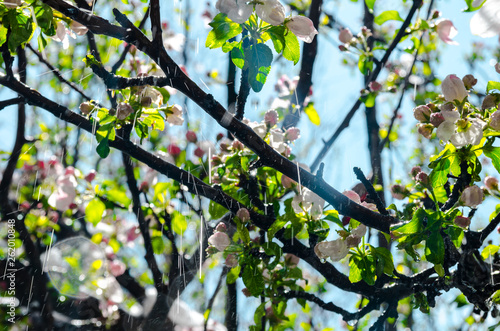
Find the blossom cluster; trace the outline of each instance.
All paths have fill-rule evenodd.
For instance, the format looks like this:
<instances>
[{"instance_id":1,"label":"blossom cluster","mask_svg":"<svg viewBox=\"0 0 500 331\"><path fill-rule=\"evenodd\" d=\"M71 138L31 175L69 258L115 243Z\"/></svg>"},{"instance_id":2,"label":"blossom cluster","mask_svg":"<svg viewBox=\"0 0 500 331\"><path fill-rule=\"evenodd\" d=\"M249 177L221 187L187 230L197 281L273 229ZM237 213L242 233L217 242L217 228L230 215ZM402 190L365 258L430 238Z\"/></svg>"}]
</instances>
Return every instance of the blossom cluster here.
<instances>
[{"instance_id":1,"label":"blossom cluster","mask_svg":"<svg viewBox=\"0 0 500 331\"><path fill-rule=\"evenodd\" d=\"M300 39L310 44L314 37L318 33L311 20L304 16L293 16L286 19L285 8L278 0L261 0L257 1L239 0L218 0L215 7L222 13L226 14L228 18L237 23L243 24L249 19L253 12L263 21L271 25L276 26L283 25L293 33Z\"/></svg>"}]
</instances>

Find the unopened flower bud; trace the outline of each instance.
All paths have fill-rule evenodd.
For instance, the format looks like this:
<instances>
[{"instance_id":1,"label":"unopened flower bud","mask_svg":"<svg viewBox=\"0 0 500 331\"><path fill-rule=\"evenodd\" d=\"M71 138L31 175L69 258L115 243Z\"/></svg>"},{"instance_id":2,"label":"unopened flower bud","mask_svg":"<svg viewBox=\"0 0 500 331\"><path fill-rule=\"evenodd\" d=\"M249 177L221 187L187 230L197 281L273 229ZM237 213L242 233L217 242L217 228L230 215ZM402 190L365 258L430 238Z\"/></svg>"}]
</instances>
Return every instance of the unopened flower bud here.
<instances>
[{"instance_id":1,"label":"unopened flower bud","mask_svg":"<svg viewBox=\"0 0 500 331\"><path fill-rule=\"evenodd\" d=\"M493 95L486 95L484 99L483 100L481 107L483 110L491 108L496 108L497 106L497 101L495 96Z\"/></svg>"},{"instance_id":2,"label":"unopened flower bud","mask_svg":"<svg viewBox=\"0 0 500 331\"><path fill-rule=\"evenodd\" d=\"M338 47L341 52L346 52L348 50L346 46L342 45L339 45Z\"/></svg>"},{"instance_id":3,"label":"unopened flower bud","mask_svg":"<svg viewBox=\"0 0 500 331\"><path fill-rule=\"evenodd\" d=\"M134 110L130 104L124 102L120 102L118 105L117 110L117 118L120 120L125 120L129 115L133 113Z\"/></svg>"},{"instance_id":4,"label":"unopened flower bud","mask_svg":"<svg viewBox=\"0 0 500 331\"><path fill-rule=\"evenodd\" d=\"M361 32L364 37L368 37L372 35L372 31L368 28L365 26L364 25L361 29Z\"/></svg>"},{"instance_id":5,"label":"unopened flower bud","mask_svg":"<svg viewBox=\"0 0 500 331\"><path fill-rule=\"evenodd\" d=\"M240 219L242 223L247 223L250 219L250 215L249 211L245 208L240 208L237 213L236 216Z\"/></svg>"},{"instance_id":6,"label":"unopened flower bud","mask_svg":"<svg viewBox=\"0 0 500 331\"><path fill-rule=\"evenodd\" d=\"M414 117L420 122L428 122L431 114L431 112L430 108L425 105L422 105L415 107L413 110Z\"/></svg>"},{"instance_id":7,"label":"unopened flower bud","mask_svg":"<svg viewBox=\"0 0 500 331\"><path fill-rule=\"evenodd\" d=\"M348 28L344 28L340 30L339 36L339 40L340 42L345 44L350 42L352 40L353 36L353 35L349 29Z\"/></svg>"},{"instance_id":8,"label":"unopened flower bud","mask_svg":"<svg viewBox=\"0 0 500 331\"><path fill-rule=\"evenodd\" d=\"M417 182L425 186L429 184L429 177L425 172L421 172L417 174L415 178L416 182Z\"/></svg>"},{"instance_id":9,"label":"unopened flower bud","mask_svg":"<svg viewBox=\"0 0 500 331\"><path fill-rule=\"evenodd\" d=\"M243 287L242 292L246 297L251 297L252 295L250 291L249 292L248 288L244 288Z\"/></svg>"},{"instance_id":10,"label":"unopened flower bud","mask_svg":"<svg viewBox=\"0 0 500 331\"><path fill-rule=\"evenodd\" d=\"M298 128L294 127L287 129L285 133L285 138L290 141L294 141L298 139L300 136L300 131Z\"/></svg>"},{"instance_id":11,"label":"unopened flower bud","mask_svg":"<svg viewBox=\"0 0 500 331\"><path fill-rule=\"evenodd\" d=\"M205 152L204 150L199 147L197 147L194 152L194 154L195 156L200 158L204 156Z\"/></svg>"},{"instance_id":12,"label":"unopened flower bud","mask_svg":"<svg viewBox=\"0 0 500 331\"><path fill-rule=\"evenodd\" d=\"M380 91L382 89L382 85L379 83L375 81L373 81L369 83L369 87L371 91L375 92L376 91Z\"/></svg>"},{"instance_id":13,"label":"unopened flower bud","mask_svg":"<svg viewBox=\"0 0 500 331\"><path fill-rule=\"evenodd\" d=\"M487 176L484 180L484 183L487 189L488 188L490 190L498 190L498 179L495 179L497 178L491 176Z\"/></svg>"},{"instance_id":14,"label":"unopened flower bud","mask_svg":"<svg viewBox=\"0 0 500 331\"><path fill-rule=\"evenodd\" d=\"M230 268L234 268L234 267L238 266L238 261L237 257L233 254L229 254L226 258L225 263L226 266Z\"/></svg>"},{"instance_id":15,"label":"unopened flower bud","mask_svg":"<svg viewBox=\"0 0 500 331\"><path fill-rule=\"evenodd\" d=\"M433 12L432 19L436 19L440 17L441 14L440 11L436 10Z\"/></svg>"},{"instance_id":16,"label":"unopened flower bud","mask_svg":"<svg viewBox=\"0 0 500 331\"><path fill-rule=\"evenodd\" d=\"M87 115L94 109L94 106L89 102L85 102L80 104L79 108L82 113L82 114Z\"/></svg>"},{"instance_id":17,"label":"unopened flower bud","mask_svg":"<svg viewBox=\"0 0 500 331\"><path fill-rule=\"evenodd\" d=\"M421 172L422 170L420 166L415 166L411 169L410 173L413 178L414 178L418 175L417 174Z\"/></svg>"},{"instance_id":18,"label":"unopened flower bud","mask_svg":"<svg viewBox=\"0 0 500 331\"><path fill-rule=\"evenodd\" d=\"M271 110L267 111L264 117L264 120L267 126L272 127L277 124L278 120L278 113L274 110Z\"/></svg>"},{"instance_id":19,"label":"unopened flower bud","mask_svg":"<svg viewBox=\"0 0 500 331\"><path fill-rule=\"evenodd\" d=\"M227 231L227 227L226 227L225 223L221 222L219 223L217 224L219 225L217 225L215 230L218 232L225 232Z\"/></svg>"},{"instance_id":20,"label":"unopened flower bud","mask_svg":"<svg viewBox=\"0 0 500 331\"><path fill-rule=\"evenodd\" d=\"M231 242L231 241L226 233L222 232L215 232L213 235L208 238L208 243L214 247L218 249L217 250L221 252L225 250L225 248L229 246Z\"/></svg>"},{"instance_id":21,"label":"unopened flower bud","mask_svg":"<svg viewBox=\"0 0 500 331\"><path fill-rule=\"evenodd\" d=\"M465 229L466 228L470 225L471 221L470 218L462 216L457 216L454 221L454 222L456 225Z\"/></svg>"},{"instance_id":22,"label":"unopened flower bud","mask_svg":"<svg viewBox=\"0 0 500 331\"><path fill-rule=\"evenodd\" d=\"M236 140L233 140L232 144L232 148L236 150L243 150L245 146L244 145L243 143L238 140L234 139Z\"/></svg>"},{"instance_id":23,"label":"unopened flower bud","mask_svg":"<svg viewBox=\"0 0 500 331\"><path fill-rule=\"evenodd\" d=\"M96 175L96 171L95 170L91 170L85 177L85 180L90 183L91 182L95 179Z\"/></svg>"},{"instance_id":24,"label":"unopened flower bud","mask_svg":"<svg viewBox=\"0 0 500 331\"><path fill-rule=\"evenodd\" d=\"M216 140L217 142L224 138L224 134L223 133L219 133L218 135L217 133Z\"/></svg>"},{"instance_id":25,"label":"unopened flower bud","mask_svg":"<svg viewBox=\"0 0 500 331\"><path fill-rule=\"evenodd\" d=\"M480 204L482 203L483 199L483 192L481 188L476 185L475 185L467 187L464 191L463 191L461 196L461 200L465 206L469 206L470 207L475 208Z\"/></svg>"},{"instance_id":26,"label":"unopened flower bud","mask_svg":"<svg viewBox=\"0 0 500 331\"><path fill-rule=\"evenodd\" d=\"M418 125L417 123L417 129L418 133L425 137L425 138L430 139L430 138L432 134L432 129L433 129L432 125L419 123Z\"/></svg>"},{"instance_id":27,"label":"unopened flower bud","mask_svg":"<svg viewBox=\"0 0 500 331\"><path fill-rule=\"evenodd\" d=\"M176 156L177 156L181 153L181 149L175 144L171 143L173 144L168 145L167 149L169 154L175 157Z\"/></svg>"},{"instance_id":28,"label":"unopened flower bud","mask_svg":"<svg viewBox=\"0 0 500 331\"><path fill-rule=\"evenodd\" d=\"M186 132L186 138L188 142L195 143L197 142L197 136L195 132L191 130L190 130Z\"/></svg>"},{"instance_id":29,"label":"unopened flower bud","mask_svg":"<svg viewBox=\"0 0 500 331\"><path fill-rule=\"evenodd\" d=\"M440 113L432 113L430 116L430 122L433 126L437 128L442 123L445 121L443 114L439 112Z\"/></svg>"},{"instance_id":30,"label":"unopened flower bud","mask_svg":"<svg viewBox=\"0 0 500 331\"><path fill-rule=\"evenodd\" d=\"M500 110L496 110L490 117L490 119L489 126L493 129L499 131L500 131Z\"/></svg>"},{"instance_id":31,"label":"unopened flower bud","mask_svg":"<svg viewBox=\"0 0 500 331\"><path fill-rule=\"evenodd\" d=\"M400 185L393 185L391 188L391 193L392 197L398 200L403 200L406 196L406 189L404 186Z\"/></svg>"},{"instance_id":32,"label":"unopened flower bud","mask_svg":"<svg viewBox=\"0 0 500 331\"><path fill-rule=\"evenodd\" d=\"M463 82L466 89L469 90L474 86L477 84L477 80L473 75L469 74L466 74L462 79Z\"/></svg>"}]
</instances>

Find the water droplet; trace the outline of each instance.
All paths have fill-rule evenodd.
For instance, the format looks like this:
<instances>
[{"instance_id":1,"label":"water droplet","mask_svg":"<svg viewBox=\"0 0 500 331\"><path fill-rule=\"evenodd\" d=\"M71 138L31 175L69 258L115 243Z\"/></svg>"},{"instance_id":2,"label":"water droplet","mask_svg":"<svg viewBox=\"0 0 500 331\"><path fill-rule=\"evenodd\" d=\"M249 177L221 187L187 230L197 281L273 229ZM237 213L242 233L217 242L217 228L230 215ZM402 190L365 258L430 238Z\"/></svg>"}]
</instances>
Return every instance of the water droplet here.
<instances>
[{"instance_id":1,"label":"water droplet","mask_svg":"<svg viewBox=\"0 0 500 331\"><path fill-rule=\"evenodd\" d=\"M355 319L353 320L347 321L347 324L350 326L355 326L358 322L359 321Z\"/></svg>"},{"instance_id":2,"label":"water droplet","mask_svg":"<svg viewBox=\"0 0 500 331\"><path fill-rule=\"evenodd\" d=\"M322 258L321 260L320 258L320 262L324 264L325 262L326 264L326 259Z\"/></svg>"}]
</instances>

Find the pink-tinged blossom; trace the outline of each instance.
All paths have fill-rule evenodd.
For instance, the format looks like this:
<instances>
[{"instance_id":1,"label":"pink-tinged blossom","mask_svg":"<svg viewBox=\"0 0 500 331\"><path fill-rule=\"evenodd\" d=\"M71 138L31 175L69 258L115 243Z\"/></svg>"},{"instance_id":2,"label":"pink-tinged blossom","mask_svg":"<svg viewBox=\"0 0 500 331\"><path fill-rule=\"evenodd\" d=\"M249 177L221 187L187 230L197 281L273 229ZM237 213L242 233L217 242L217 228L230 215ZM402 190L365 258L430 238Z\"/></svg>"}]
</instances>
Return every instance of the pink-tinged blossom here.
<instances>
[{"instance_id":1,"label":"pink-tinged blossom","mask_svg":"<svg viewBox=\"0 0 500 331\"><path fill-rule=\"evenodd\" d=\"M284 25L300 39L307 43L311 43L313 41L314 37L318 32L314 26L313 22L307 17L303 16L294 16Z\"/></svg>"},{"instance_id":2,"label":"pink-tinged blossom","mask_svg":"<svg viewBox=\"0 0 500 331\"><path fill-rule=\"evenodd\" d=\"M178 156L181 152L181 151L180 147L173 143L171 144L169 144L167 148L169 154L175 157L176 156Z\"/></svg>"},{"instance_id":3,"label":"pink-tinged blossom","mask_svg":"<svg viewBox=\"0 0 500 331\"><path fill-rule=\"evenodd\" d=\"M21 5L22 4L22 0L5 0L3 3L5 6L6 7L10 9L14 9Z\"/></svg>"},{"instance_id":4,"label":"pink-tinged blossom","mask_svg":"<svg viewBox=\"0 0 500 331\"><path fill-rule=\"evenodd\" d=\"M63 49L67 49L69 46L69 42L68 35L70 35L73 39L76 38L76 37L72 31L67 29L65 25L61 22L63 21L58 21L56 27L56 33L55 35L51 37L54 41L61 42L63 46Z\"/></svg>"},{"instance_id":5,"label":"pink-tinged blossom","mask_svg":"<svg viewBox=\"0 0 500 331\"><path fill-rule=\"evenodd\" d=\"M455 75L452 74L447 76L442 82L441 89L446 101L451 102L455 100L462 102L468 95L467 91L462 80Z\"/></svg>"},{"instance_id":6,"label":"pink-tinged blossom","mask_svg":"<svg viewBox=\"0 0 500 331\"><path fill-rule=\"evenodd\" d=\"M61 211L66 211L70 206L73 202L76 197L77 192L76 191L77 184L75 176L72 174L66 174L58 178L56 182L57 186L57 191L50 196L48 200L49 205Z\"/></svg>"},{"instance_id":7,"label":"pink-tinged blossom","mask_svg":"<svg viewBox=\"0 0 500 331\"><path fill-rule=\"evenodd\" d=\"M270 24L275 26L280 25L284 22L285 18L285 9L283 5L277 0L266 0L264 1L260 1L256 2L255 6L255 10L258 17L264 21Z\"/></svg>"},{"instance_id":8,"label":"pink-tinged blossom","mask_svg":"<svg viewBox=\"0 0 500 331\"><path fill-rule=\"evenodd\" d=\"M223 222L219 222L216 227L215 231L220 232L227 232L227 227L225 223Z\"/></svg>"},{"instance_id":9,"label":"pink-tinged blossom","mask_svg":"<svg viewBox=\"0 0 500 331\"><path fill-rule=\"evenodd\" d=\"M340 30L339 36L339 40L340 42L345 44L350 42L353 38L353 34L351 32L348 28L344 28Z\"/></svg>"},{"instance_id":10,"label":"pink-tinged blossom","mask_svg":"<svg viewBox=\"0 0 500 331\"><path fill-rule=\"evenodd\" d=\"M470 218L462 216L457 216L454 221L454 222L456 225L465 229L466 228L470 225L471 221Z\"/></svg>"},{"instance_id":11,"label":"pink-tinged blossom","mask_svg":"<svg viewBox=\"0 0 500 331\"><path fill-rule=\"evenodd\" d=\"M166 121L171 125L181 125L185 122L182 116L182 107L179 105L175 104L167 109L169 110Z\"/></svg>"},{"instance_id":12,"label":"pink-tinged blossom","mask_svg":"<svg viewBox=\"0 0 500 331\"><path fill-rule=\"evenodd\" d=\"M500 110L496 110L490 117L490 119L489 126L493 129L497 131L500 131Z\"/></svg>"},{"instance_id":13,"label":"pink-tinged blossom","mask_svg":"<svg viewBox=\"0 0 500 331\"><path fill-rule=\"evenodd\" d=\"M292 188L293 184L297 183L286 175L282 175L281 180L281 184L282 182L283 187L288 189Z\"/></svg>"},{"instance_id":14,"label":"pink-tinged blossom","mask_svg":"<svg viewBox=\"0 0 500 331\"><path fill-rule=\"evenodd\" d=\"M120 102L117 107L117 118L120 120L125 120L129 115L133 113L134 110L130 104L124 102Z\"/></svg>"},{"instance_id":15,"label":"pink-tinged blossom","mask_svg":"<svg viewBox=\"0 0 500 331\"><path fill-rule=\"evenodd\" d=\"M422 171L421 172L417 174L415 178L416 182L417 182L425 186L429 184L429 178L428 174Z\"/></svg>"},{"instance_id":16,"label":"pink-tinged blossom","mask_svg":"<svg viewBox=\"0 0 500 331\"><path fill-rule=\"evenodd\" d=\"M421 172L422 170L420 166L415 166L411 169L410 174L413 178L415 178L417 174Z\"/></svg>"},{"instance_id":17,"label":"pink-tinged blossom","mask_svg":"<svg viewBox=\"0 0 500 331\"><path fill-rule=\"evenodd\" d=\"M75 21L73 21L70 23L70 27L73 32L75 32L78 36L82 36L86 34L88 32L88 28L85 26Z\"/></svg>"},{"instance_id":18,"label":"pink-tinged blossom","mask_svg":"<svg viewBox=\"0 0 500 331\"><path fill-rule=\"evenodd\" d=\"M127 236L127 242L131 242L138 238L140 235L140 231L138 227L137 226L133 226L128 230L126 234Z\"/></svg>"},{"instance_id":19,"label":"pink-tinged blossom","mask_svg":"<svg viewBox=\"0 0 500 331\"><path fill-rule=\"evenodd\" d=\"M406 196L406 189L404 186L400 185L393 185L391 188L391 194L393 198L399 200L403 200Z\"/></svg>"},{"instance_id":20,"label":"pink-tinged blossom","mask_svg":"<svg viewBox=\"0 0 500 331\"><path fill-rule=\"evenodd\" d=\"M351 190L348 190L343 192L343 195L347 197L351 200L358 204L361 204L361 201L359 195L355 192Z\"/></svg>"},{"instance_id":21,"label":"pink-tinged blossom","mask_svg":"<svg viewBox=\"0 0 500 331\"><path fill-rule=\"evenodd\" d=\"M250 219L250 214L248 210L249 209L244 208L240 208L237 213L236 216L240 219L242 223L247 223Z\"/></svg>"},{"instance_id":22,"label":"pink-tinged blossom","mask_svg":"<svg viewBox=\"0 0 500 331\"><path fill-rule=\"evenodd\" d=\"M272 127L277 124L279 117L278 113L274 110L270 110L266 112L264 118L264 122L270 127Z\"/></svg>"},{"instance_id":23,"label":"pink-tinged blossom","mask_svg":"<svg viewBox=\"0 0 500 331\"><path fill-rule=\"evenodd\" d=\"M122 261L118 260L114 260L109 263L109 270L111 274L115 277L117 277L121 275L125 272L126 268L125 264Z\"/></svg>"},{"instance_id":24,"label":"pink-tinged blossom","mask_svg":"<svg viewBox=\"0 0 500 331\"><path fill-rule=\"evenodd\" d=\"M251 4L247 4L245 0L218 0L216 4L216 9L222 13L226 14L228 18L237 23L241 24L248 20L253 11L253 7Z\"/></svg>"},{"instance_id":25,"label":"pink-tinged blossom","mask_svg":"<svg viewBox=\"0 0 500 331\"><path fill-rule=\"evenodd\" d=\"M484 195L482 189L476 185L475 185L467 187L462 193L461 198L461 200L464 205L472 208L476 208L478 205L482 203Z\"/></svg>"},{"instance_id":26,"label":"pink-tinged blossom","mask_svg":"<svg viewBox=\"0 0 500 331\"><path fill-rule=\"evenodd\" d=\"M498 190L498 184L499 182L497 178L490 176L486 176L484 180L484 183L487 189L492 190Z\"/></svg>"},{"instance_id":27,"label":"pink-tinged blossom","mask_svg":"<svg viewBox=\"0 0 500 331\"><path fill-rule=\"evenodd\" d=\"M471 34L479 36L485 38L494 37L500 33L500 1L496 0L487 0L484 4L470 20L470 24Z\"/></svg>"},{"instance_id":28,"label":"pink-tinged blossom","mask_svg":"<svg viewBox=\"0 0 500 331\"><path fill-rule=\"evenodd\" d=\"M311 217L316 220L320 218L322 214L325 202L322 198L310 190L306 188L302 188L302 193L295 196L292 201L292 207L295 213L300 214L304 212L308 212Z\"/></svg>"},{"instance_id":29,"label":"pink-tinged blossom","mask_svg":"<svg viewBox=\"0 0 500 331\"><path fill-rule=\"evenodd\" d=\"M444 122L445 120L444 115L439 112L437 113L432 113L430 116L430 123L436 128L440 126L440 124Z\"/></svg>"},{"instance_id":30,"label":"pink-tinged blossom","mask_svg":"<svg viewBox=\"0 0 500 331\"><path fill-rule=\"evenodd\" d=\"M209 237L208 242L211 245L221 252L225 250L225 248L229 246L231 242L231 241L227 234L222 232L216 232L211 236Z\"/></svg>"},{"instance_id":31,"label":"pink-tinged blossom","mask_svg":"<svg viewBox=\"0 0 500 331\"><path fill-rule=\"evenodd\" d=\"M343 258L348 254L349 250L346 243L343 239L340 238L333 241L326 241L318 243L315 247L314 250L317 256L321 259L325 259L329 257L333 261L339 261Z\"/></svg>"},{"instance_id":32,"label":"pink-tinged blossom","mask_svg":"<svg viewBox=\"0 0 500 331\"><path fill-rule=\"evenodd\" d=\"M453 24L453 22L447 19L441 19L437 21L436 22L436 28L439 38L444 42L451 45L458 45L458 42L454 41L453 38L459 33Z\"/></svg>"},{"instance_id":33,"label":"pink-tinged blossom","mask_svg":"<svg viewBox=\"0 0 500 331\"><path fill-rule=\"evenodd\" d=\"M300 131L298 128L294 127L290 128L288 128L285 133L285 138L290 141L294 141L298 139L300 136Z\"/></svg>"},{"instance_id":34,"label":"pink-tinged blossom","mask_svg":"<svg viewBox=\"0 0 500 331\"><path fill-rule=\"evenodd\" d=\"M413 114L415 118L416 119L420 122L428 122L430 118L431 112L430 108L425 105L421 105L416 107L413 109Z\"/></svg>"},{"instance_id":35,"label":"pink-tinged blossom","mask_svg":"<svg viewBox=\"0 0 500 331\"><path fill-rule=\"evenodd\" d=\"M204 156L205 152L199 147L198 147L193 151L195 152L193 152L196 157L202 158Z\"/></svg>"}]
</instances>

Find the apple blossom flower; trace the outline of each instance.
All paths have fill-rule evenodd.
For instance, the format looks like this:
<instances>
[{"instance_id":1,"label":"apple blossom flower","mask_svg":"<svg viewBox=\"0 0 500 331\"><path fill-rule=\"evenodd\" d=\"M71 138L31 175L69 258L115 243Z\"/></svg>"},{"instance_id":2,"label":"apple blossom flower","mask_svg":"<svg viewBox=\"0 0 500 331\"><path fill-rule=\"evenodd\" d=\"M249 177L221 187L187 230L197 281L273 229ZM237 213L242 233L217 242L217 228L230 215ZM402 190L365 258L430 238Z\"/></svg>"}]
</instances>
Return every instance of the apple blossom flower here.
<instances>
[{"instance_id":1,"label":"apple blossom flower","mask_svg":"<svg viewBox=\"0 0 500 331\"><path fill-rule=\"evenodd\" d=\"M56 182L57 184L57 191L53 193L49 196L48 201L49 205L61 211L65 211L70 208L70 206L73 202L77 194L76 190L77 184L75 176L72 174L64 174L66 175L59 176Z\"/></svg>"},{"instance_id":2,"label":"apple blossom flower","mask_svg":"<svg viewBox=\"0 0 500 331\"><path fill-rule=\"evenodd\" d=\"M360 244L361 240L361 237L350 235L345 239L345 240L347 247L350 248L356 247Z\"/></svg>"},{"instance_id":3,"label":"apple blossom flower","mask_svg":"<svg viewBox=\"0 0 500 331\"><path fill-rule=\"evenodd\" d=\"M215 230L218 232L227 232L227 227L225 223L223 222L219 222L217 225Z\"/></svg>"},{"instance_id":4,"label":"apple blossom flower","mask_svg":"<svg viewBox=\"0 0 500 331\"><path fill-rule=\"evenodd\" d=\"M318 243L315 247L314 250L317 256L321 259L325 259L329 257L333 261L339 261L343 258L348 254L349 250L345 241L341 238L331 241L326 241Z\"/></svg>"},{"instance_id":5,"label":"apple blossom flower","mask_svg":"<svg viewBox=\"0 0 500 331\"><path fill-rule=\"evenodd\" d=\"M422 105L415 107L413 110L414 117L420 122L428 122L430 118L431 112L430 108L425 105Z\"/></svg>"},{"instance_id":6,"label":"apple blossom flower","mask_svg":"<svg viewBox=\"0 0 500 331\"><path fill-rule=\"evenodd\" d=\"M486 109L493 108L497 108L498 102L496 96L494 95L488 94L490 95L486 95L482 102L481 108L484 110Z\"/></svg>"},{"instance_id":7,"label":"apple blossom flower","mask_svg":"<svg viewBox=\"0 0 500 331\"><path fill-rule=\"evenodd\" d=\"M70 27L73 32L75 32L78 36L82 36L86 34L88 32L88 28L85 26L75 21L73 21L70 23Z\"/></svg>"},{"instance_id":8,"label":"apple blossom flower","mask_svg":"<svg viewBox=\"0 0 500 331\"><path fill-rule=\"evenodd\" d=\"M279 116L277 112L274 110L270 110L266 112L264 116L264 122L270 127L272 127L277 124Z\"/></svg>"},{"instance_id":9,"label":"apple blossom flower","mask_svg":"<svg viewBox=\"0 0 500 331\"><path fill-rule=\"evenodd\" d=\"M242 223L247 223L250 219L250 214L248 210L249 209L244 208L240 208L237 212L236 216L240 219Z\"/></svg>"},{"instance_id":10,"label":"apple blossom flower","mask_svg":"<svg viewBox=\"0 0 500 331\"><path fill-rule=\"evenodd\" d=\"M457 29L456 29L451 20L445 19L441 19L437 21L436 22L436 30L440 39L444 42L451 45L458 45L458 42L454 41L453 39L458 33Z\"/></svg>"},{"instance_id":11,"label":"apple blossom flower","mask_svg":"<svg viewBox=\"0 0 500 331\"><path fill-rule=\"evenodd\" d=\"M455 100L462 102L468 95L467 91L462 80L455 75L452 74L447 76L442 82L441 86L443 95L444 95L446 101L451 102Z\"/></svg>"},{"instance_id":12,"label":"apple blossom flower","mask_svg":"<svg viewBox=\"0 0 500 331\"><path fill-rule=\"evenodd\" d=\"M247 4L245 0L218 0L216 4L216 9L220 12L226 14L228 18L237 23L241 24L248 20L253 11L253 7L251 4Z\"/></svg>"},{"instance_id":13,"label":"apple blossom flower","mask_svg":"<svg viewBox=\"0 0 500 331\"><path fill-rule=\"evenodd\" d=\"M163 102L163 97L161 93L156 89L150 86L145 86L147 87L143 87L138 96L139 96L139 100L143 106L148 107L152 105L156 106L160 106Z\"/></svg>"},{"instance_id":14,"label":"apple blossom flower","mask_svg":"<svg viewBox=\"0 0 500 331\"><path fill-rule=\"evenodd\" d=\"M382 85L379 83L375 81L373 81L369 83L369 88L370 90L375 92L376 91L380 91L382 89Z\"/></svg>"},{"instance_id":15,"label":"apple blossom flower","mask_svg":"<svg viewBox=\"0 0 500 331\"><path fill-rule=\"evenodd\" d=\"M121 120L125 120L129 115L133 113L134 110L130 104L124 102L120 102L117 107L117 112L116 114L118 119Z\"/></svg>"},{"instance_id":16,"label":"apple blossom flower","mask_svg":"<svg viewBox=\"0 0 500 331\"><path fill-rule=\"evenodd\" d=\"M247 124L252 128L252 129L259 137L263 139L266 136L267 132L267 128L265 123L251 122Z\"/></svg>"},{"instance_id":17,"label":"apple blossom flower","mask_svg":"<svg viewBox=\"0 0 500 331\"><path fill-rule=\"evenodd\" d=\"M313 22L307 17L303 16L294 16L286 22L286 27L300 39L307 43L312 43L314 36L319 33L314 26Z\"/></svg>"},{"instance_id":18,"label":"apple blossom flower","mask_svg":"<svg viewBox=\"0 0 500 331\"><path fill-rule=\"evenodd\" d=\"M295 127L290 127L292 128L288 128L285 133L285 138L289 141L293 141L297 140L300 136L300 131L299 129Z\"/></svg>"},{"instance_id":19,"label":"apple blossom flower","mask_svg":"<svg viewBox=\"0 0 500 331\"><path fill-rule=\"evenodd\" d=\"M500 131L500 110L496 110L490 117L490 119L489 126L493 129L497 131Z\"/></svg>"},{"instance_id":20,"label":"apple blossom flower","mask_svg":"<svg viewBox=\"0 0 500 331\"><path fill-rule=\"evenodd\" d=\"M223 232L215 232L213 235L208 238L208 243L219 251L221 252L225 250L225 248L229 246L231 242L231 241L227 234Z\"/></svg>"},{"instance_id":21,"label":"apple blossom flower","mask_svg":"<svg viewBox=\"0 0 500 331\"><path fill-rule=\"evenodd\" d=\"M470 225L471 221L470 218L462 216L457 216L454 221L454 224L465 229L466 228Z\"/></svg>"},{"instance_id":22,"label":"apple blossom flower","mask_svg":"<svg viewBox=\"0 0 500 331\"><path fill-rule=\"evenodd\" d=\"M111 274L115 277L117 277L121 275L126 271L126 267L124 263L122 261L118 260L112 260L109 264L109 270Z\"/></svg>"},{"instance_id":23,"label":"apple blossom flower","mask_svg":"<svg viewBox=\"0 0 500 331\"><path fill-rule=\"evenodd\" d=\"M361 205L362 206L373 211L377 211L376 205L372 203L368 203L364 201L363 202L359 195L359 194L352 190L347 190L342 193L344 195L354 202Z\"/></svg>"},{"instance_id":24,"label":"apple blossom flower","mask_svg":"<svg viewBox=\"0 0 500 331\"><path fill-rule=\"evenodd\" d=\"M339 37L339 41L344 44L346 44L350 42L353 38L353 34L351 32L348 28L343 28L340 30Z\"/></svg>"},{"instance_id":25,"label":"apple blossom flower","mask_svg":"<svg viewBox=\"0 0 500 331\"><path fill-rule=\"evenodd\" d=\"M286 150L287 144L284 142L285 138L285 134L280 130L282 129L274 129L270 131L269 144L271 147L281 154L283 154Z\"/></svg>"},{"instance_id":26,"label":"apple blossom flower","mask_svg":"<svg viewBox=\"0 0 500 331\"><path fill-rule=\"evenodd\" d=\"M63 45L63 49L67 49L69 46L69 42L68 35L75 39L76 37L72 31L66 28L66 26L61 22L63 21L58 21L56 27L56 33L55 35L51 37L54 41L61 42Z\"/></svg>"},{"instance_id":27,"label":"apple blossom flower","mask_svg":"<svg viewBox=\"0 0 500 331\"><path fill-rule=\"evenodd\" d=\"M181 125L185 122L182 116L182 107L179 105L175 104L172 106L168 107L168 112L166 120L171 125Z\"/></svg>"},{"instance_id":28,"label":"apple blossom flower","mask_svg":"<svg viewBox=\"0 0 500 331\"><path fill-rule=\"evenodd\" d=\"M255 10L258 17L267 23L275 26L280 25L284 22L285 18L285 9L283 5L277 0L263 0L256 2L255 6Z\"/></svg>"},{"instance_id":29,"label":"apple blossom flower","mask_svg":"<svg viewBox=\"0 0 500 331\"><path fill-rule=\"evenodd\" d=\"M487 189L492 190L498 190L498 184L499 182L497 178L490 176L486 176L484 180L484 183Z\"/></svg>"},{"instance_id":30,"label":"apple blossom flower","mask_svg":"<svg viewBox=\"0 0 500 331\"><path fill-rule=\"evenodd\" d=\"M308 212L311 217L316 220L320 218L322 214L325 202L322 198L310 190L306 188L302 188L302 194L299 194L294 197L291 205L295 213L300 214L304 212L304 211Z\"/></svg>"},{"instance_id":31,"label":"apple blossom flower","mask_svg":"<svg viewBox=\"0 0 500 331\"><path fill-rule=\"evenodd\" d=\"M10 9L14 9L21 5L22 4L22 0L5 0L3 3L5 6L6 7Z\"/></svg>"},{"instance_id":32,"label":"apple blossom flower","mask_svg":"<svg viewBox=\"0 0 500 331\"><path fill-rule=\"evenodd\" d=\"M500 33L500 22L498 18L500 15L500 1L488 0L484 4L470 20L470 30L473 35L477 35L484 38L492 37Z\"/></svg>"},{"instance_id":33,"label":"apple blossom flower","mask_svg":"<svg viewBox=\"0 0 500 331\"><path fill-rule=\"evenodd\" d=\"M460 198L464 205L472 208L476 208L478 205L482 203L484 194L482 189L476 185L474 185L467 187L462 193L461 198Z\"/></svg>"}]
</instances>

